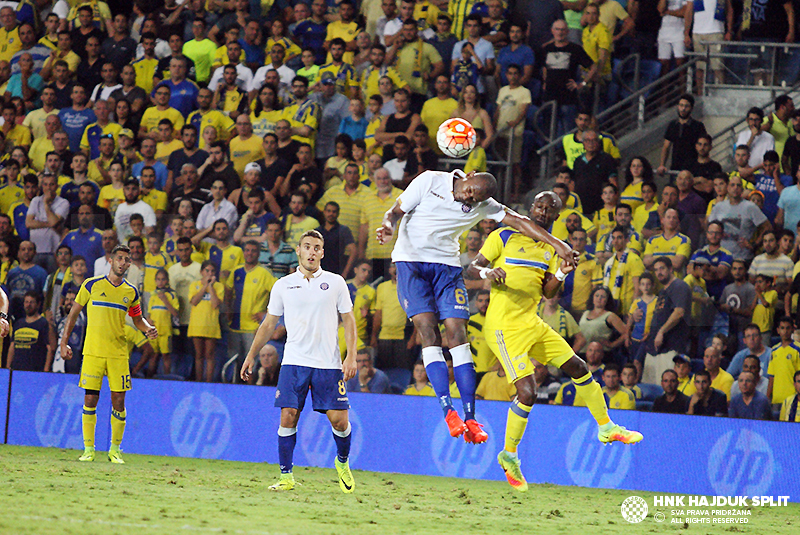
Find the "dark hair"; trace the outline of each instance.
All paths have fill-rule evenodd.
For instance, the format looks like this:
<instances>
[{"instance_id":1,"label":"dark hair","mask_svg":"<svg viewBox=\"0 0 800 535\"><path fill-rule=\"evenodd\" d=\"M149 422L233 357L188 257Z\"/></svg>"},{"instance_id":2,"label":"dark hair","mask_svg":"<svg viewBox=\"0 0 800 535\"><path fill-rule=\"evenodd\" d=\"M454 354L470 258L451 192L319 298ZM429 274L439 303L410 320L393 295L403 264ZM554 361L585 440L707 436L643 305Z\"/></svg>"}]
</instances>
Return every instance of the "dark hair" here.
<instances>
[{"instance_id":1,"label":"dark hair","mask_svg":"<svg viewBox=\"0 0 800 535\"><path fill-rule=\"evenodd\" d=\"M248 199L251 198L255 197L262 201L265 199L265 194L264 189L259 186L257 186L252 189L251 190L248 195Z\"/></svg>"},{"instance_id":2,"label":"dark hair","mask_svg":"<svg viewBox=\"0 0 800 535\"><path fill-rule=\"evenodd\" d=\"M304 204L308 204L309 200L308 196L307 195L304 191L297 189L293 191L292 191L290 195L290 199L293 197L298 196L302 198L304 203ZM348 164L349 168L350 164Z\"/></svg>"},{"instance_id":3,"label":"dark hair","mask_svg":"<svg viewBox=\"0 0 800 535\"><path fill-rule=\"evenodd\" d=\"M759 118L763 120L764 114L763 110L759 107L752 107L748 110L747 115L753 114L758 116Z\"/></svg>"},{"instance_id":4,"label":"dark hair","mask_svg":"<svg viewBox=\"0 0 800 535\"><path fill-rule=\"evenodd\" d=\"M673 369L667 369L663 371L661 375L662 379L663 379L665 374L669 373L674 374L676 379L678 378L677 372Z\"/></svg>"},{"instance_id":5,"label":"dark hair","mask_svg":"<svg viewBox=\"0 0 800 535\"><path fill-rule=\"evenodd\" d=\"M712 144L712 137L708 134L706 133L702 133L704 134L700 134L697 138L697 142L698 141L702 139L705 139L710 143L708 144Z\"/></svg>"},{"instance_id":6,"label":"dark hair","mask_svg":"<svg viewBox=\"0 0 800 535\"><path fill-rule=\"evenodd\" d=\"M329 206L333 206L338 211L340 211L340 204L334 201L328 201L324 206L324 208L327 208Z\"/></svg>"},{"instance_id":7,"label":"dark hair","mask_svg":"<svg viewBox=\"0 0 800 535\"><path fill-rule=\"evenodd\" d=\"M774 102L774 106L776 110L776 111L780 108L787 105L789 101L791 101L792 100L790 96L785 94L777 97Z\"/></svg>"},{"instance_id":8,"label":"dark hair","mask_svg":"<svg viewBox=\"0 0 800 535\"><path fill-rule=\"evenodd\" d=\"M132 213L130 217L129 222L133 222L135 220L144 222L144 219L142 214L138 213Z\"/></svg>"},{"instance_id":9,"label":"dark hair","mask_svg":"<svg viewBox=\"0 0 800 535\"><path fill-rule=\"evenodd\" d=\"M778 154L775 150L769 150L764 153L763 159L764 161L768 161L773 163L777 163L781 160Z\"/></svg>"},{"instance_id":10,"label":"dark hair","mask_svg":"<svg viewBox=\"0 0 800 535\"><path fill-rule=\"evenodd\" d=\"M23 183L26 184L30 184L38 186L39 185L39 181L38 177L34 174L33 173L29 173L23 177Z\"/></svg>"},{"instance_id":11,"label":"dark hair","mask_svg":"<svg viewBox=\"0 0 800 535\"><path fill-rule=\"evenodd\" d=\"M408 138L404 135L400 135L396 136L394 140L394 144L399 144L403 145L403 144L407 145L410 143Z\"/></svg>"},{"instance_id":12,"label":"dark hair","mask_svg":"<svg viewBox=\"0 0 800 535\"><path fill-rule=\"evenodd\" d=\"M338 45L344 48L346 48L346 43L343 38L337 37L333 39L332 39L330 43L330 47L333 47L334 45Z\"/></svg>"},{"instance_id":13,"label":"dark hair","mask_svg":"<svg viewBox=\"0 0 800 535\"><path fill-rule=\"evenodd\" d=\"M740 144L742 145L737 145L735 148L735 150L743 150L749 153L750 152L750 148L749 146L745 144Z\"/></svg>"},{"instance_id":14,"label":"dark hair","mask_svg":"<svg viewBox=\"0 0 800 535\"><path fill-rule=\"evenodd\" d=\"M335 145L342 144L346 147L346 157L347 161L352 159L352 147L353 139L348 134L340 133L335 138Z\"/></svg>"},{"instance_id":15,"label":"dark hair","mask_svg":"<svg viewBox=\"0 0 800 535\"><path fill-rule=\"evenodd\" d=\"M685 100L690 103L690 107L694 108L695 104L695 100L694 96L688 93L685 93L680 96L679 101L681 100ZM777 104L776 107L777 109Z\"/></svg>"},{"instance_id":16,"label":"dark hair","mask_svg":"<svg viewBox=\"0 0 800 535\"><path fill-rule=\"evenodd\" d=\"M138 242L144 249L144 242L142 238L138 236L131 236L128 240L128 245L129 247L131 243Z\"/></svg>"},{"instance_id":17,"label":"dark hair","mask_svg":"<svg viewBox=\"0 0 800 535\"><path fill-rule=\"evenodd\" d=\"M614 371L618 373L619 374L621 370L620 371L620 366L616 363L611 362L613 363L609 363L604 366L604 373L608 371Z\"/></svg>"},{"instance_id":18,"label":"dark hair","mask_svg":"<svg viewBox=\"0 0 800 535\"><path fill-rule=\"evenodd\" d=\"M198 131L197 127L192 124L187 123L181 128L180 132L182 135L185 131L192 130L193 130L197 135Z\"/></svg>"},{"instance_id":19,"label":"dark hair","mask_svg":"<svg viewBox=\"0 0 800 535\"><path fill-rule=\"evenodd\" d=\"M710 382L710 374L708 370L704 369L695 373L694 376L695 380L698 377L703 376L707 377Z\"/></svg>"},{"instance_id":20,"label":"dark hair","mask_svg":"<svg viewBox=\"0 0 800 535\"><path fill-rule=\"evenodd\" d=\"M618 210L621 208L627 209L629 212L633 213L633 210L629 204L625 203L619 203L616 208Z\"/></svg>"},{"instance_id":21,"label":"dark hair","mask_svg":"<svg viewBox=\"0 0 800 535\"><path fill-rule=\"evenodd\" d=\"M668 257L661 256L661 257L656 258L656 259L653 264L654 269L656 264L660 263L664 264L667 268L671 270L673 269L673 265L671 261Z\"/></svg>"},{"instance_id":22,"label":"dark hair","mask_svg":"<svg viewBox=\"0 0 800 535\"><path fill-rule=\"evenodd\" d=\"M654 284L655 283L654 279L653 274L647 271L645 271L640 275L639 280L648 280L652 283Z\"/></svg>"},{"instance_id":23,"label":"dark hair","mask_svg":"<svg viewBox=\"0 0 800 535\"><path fill-rule=\"evenodd\" d=\"M30 297L34 299L37 303L37 312L39 311L38 308L40 307L43 300L43 296L41 292L36 290L30 290L26 292L25 291L24 297Z\"/></svg>"},{"instance_id":24,"label":"dark hair","mask_svg":"<svg viewBox=\"0 0 800 535\"><path fill-rule=\"evenodd\" d=\"M648 183L652 182L653 178L653 171L652 166L647 158L643 156L633 156L628 162L628 164L625 169L625 176L626 184L630 184L634 181L630 170L630 165L633 160L638 160L642 163L643 169L642 178L643 182Z\"/></svg>"},{"instance_id":25,"label":"dark hair","mask_svg":"<svg viewBox=\"0 0 800 535\"><path fill-rule=\"evenodd\" d=\"M760 334L761 330L760 328L757 324L753 323L749 323L751 324L746 325L742 331L744 333L749 330L753 330L753 329L759 332Z\"/></svg>"},{"instance_id":26,"label":"dark hair","mask_svg":"<svg viewBox=\"0 0 800 535\"><path fill-rule=\"evenodd\" d=\"M188 245L192 246L192 243L190 238L186 237L182 237L177 240L176 245L188 244Z\"/></svg>"},{"instance_id":27,"label":"dark hair","mask_svg":"<svg viewBox=\"0 0 800 535\"><path fill-rule=\"evenodd\" d=\"M481 289L476 292L475 297L477 298L478 296L487 295L487 296L490 295L490 291L485 289Z\"/></svg>"},{"instance_id":28,"label":"dark hair","mask_svg":"<svg viewBox=\"0 0 800 535\"><path fill-rule=\"evenodd\" d=\"M596 286L591 292L589 298L587 302L587 310L589 311L594 310L593 298L597 292L602 291L606 293L607 297L607 301L606 305L605 310L609 311L613 311L615 308L615 301L612 296L611 292L609 288L605 286Z\"/></svg>"}]
</instances>

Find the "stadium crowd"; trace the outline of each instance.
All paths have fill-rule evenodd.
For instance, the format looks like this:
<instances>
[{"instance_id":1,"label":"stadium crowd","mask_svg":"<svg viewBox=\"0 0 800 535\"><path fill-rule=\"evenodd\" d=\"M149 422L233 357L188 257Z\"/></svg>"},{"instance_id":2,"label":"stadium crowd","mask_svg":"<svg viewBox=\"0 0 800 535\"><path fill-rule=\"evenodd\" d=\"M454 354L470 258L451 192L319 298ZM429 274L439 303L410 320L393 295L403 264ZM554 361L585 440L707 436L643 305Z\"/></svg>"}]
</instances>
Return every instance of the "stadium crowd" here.
<instances>
[{"instance_id":1,"label":"stadium crowd","mask_svg":"<svg viewBox=\"0 0 800 535\"><path fill-rule=\"evenodd\" d=\"M528 190L523 134L532 109L542 101L557 100L561 130L579 129L563 139L563 164L554 178L563 207L551 231L581 253L581 263L566 279L560 296L541 302L539 314L585 358L613 408L699 414L800 421L800 348L795 343L800 287L800 185L800 116L789 97L778 97L771 115L753 107L736 146L736 169L724 169L710 158L711 140L702 123L692 117L693 97L685 94L666 133L660 162L620 154L613 137L598 131L589 112L594 85L610 82L610 58L624 48L680 61L691 33L779 40L779 7L742 16L727 12L727 30L710 1L695 15L689 2L629 2L627 13L616 0L520 2L508 9L501 1L355 1L139 0L132 2L25 0L0 7L0 177L0 281L9 296L13 331L3 350L4 368L78 374L86 316L69 339L75 358L61 360L56 342L82 281L108 273L110 252L118 242L129 245L133 262L126 278L140 290L146 316L159 328L159 339L149 342L131 326L132 374L218 382L229 359L234 378L263 318L273 282L298 267L294 248L304 231L318 229L326 240L322 268L345 276L354 302L359 336L358 375L347 385L351 391L432 395L415 336L398 300L391 242L380 246L373 233L403 188L423 171L440 168L435 132L444 119L462 116L478 129L479 142L463 169L486 171L487 153L511 154L518 194ZM491 286L480 280L466 280L473 314L468 326L483 399L509 400L515 393L481 333ZM561 383L556 369L536 368L540 402L581 405L572 383ZM279 328L262 353L255 384L276 385L285 330ZM488 219L462 235L462 264L467 267L497 224ZM658 188L654 179L675 171L675 181Z\"/></svg>"}]
</instances>

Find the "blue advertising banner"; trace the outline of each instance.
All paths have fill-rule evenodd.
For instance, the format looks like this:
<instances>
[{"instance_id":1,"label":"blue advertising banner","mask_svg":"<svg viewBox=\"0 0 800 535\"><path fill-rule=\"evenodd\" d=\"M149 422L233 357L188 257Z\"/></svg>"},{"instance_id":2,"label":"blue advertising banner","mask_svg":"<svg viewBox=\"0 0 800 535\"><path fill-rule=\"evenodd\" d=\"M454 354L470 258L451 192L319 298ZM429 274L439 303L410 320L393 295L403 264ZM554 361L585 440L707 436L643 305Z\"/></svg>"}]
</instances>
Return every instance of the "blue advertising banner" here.
<instances>
[{"instance_id":1,"label":"blue advertising banner","mask_svg":"<svg viewBox=\"0 0 800 535\"><path fill-rule=\"evenodd\" d=\"M790 501L800 501L800 471L795 460L800 426L786 423L658 414L630 411L611 411L615 422L643 433L645 438L641 444L603 446L597 441L595 424L586 408L536 405L531 414L526 436L519 449L528 482L702 495L790 496ZM265 387L138 380L127 398L128 420L122 451L134 453L276 463L279 410L273 407L276 389ZM478 416L490 437L486 445L474 446L449 436L436 398L350 393L352 434L351 467L372 471L497 480L505 480L495 456L502 447L508 403L479 401ZM14 372L8 443L80 448L82 391L75 386L75 376ZM294 461L297 465L332 467L336 449L326 415L311 412L309 402L300 420ZM98 448L104 449L108 439L108 393L104 389L98 414Z\"/></svg>"},{"instance_id":2,"label":"blue advertising banner","mask_svg":"<svg viewBox=\"0 0 800 535\"><path fill-rule=\"evenodd\" d=\"M8 394L10 375L9 369L0 369L0 425L5 425L7 415L8 403ZM5 427L3 427L3 436L5 431ZM5 439L5 436L2 437Z\"/></svg>"},{"instance_id":3,"label":"blue advertising banner","mask_svg":"<svg viewBox=\"0 0 800 535\"><path fill-rule=\"evenodd\" d=\"M8 413L8 444L67 448L83 450L82 427L82 412L84 397L84 390L78 387L78 375L67 374L14 371L11 386L11 397ZM110 442L110 395L108 390L103 390L97 409L96 445L99 450L107 450Z\"/></svg>"}]
</instances>

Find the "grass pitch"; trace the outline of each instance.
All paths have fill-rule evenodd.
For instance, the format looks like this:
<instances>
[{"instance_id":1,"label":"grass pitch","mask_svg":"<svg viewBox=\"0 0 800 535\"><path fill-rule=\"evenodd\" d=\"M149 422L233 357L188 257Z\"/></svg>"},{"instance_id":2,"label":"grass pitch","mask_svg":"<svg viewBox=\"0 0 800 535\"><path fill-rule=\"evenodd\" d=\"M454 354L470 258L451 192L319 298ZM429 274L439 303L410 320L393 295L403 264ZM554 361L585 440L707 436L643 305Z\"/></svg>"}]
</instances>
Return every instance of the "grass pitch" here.
<instances>
[{"instance_id":1,"label":"grass pitch","mask_svg":"<svg viewBox=\"0 0 800 535\"><path fill-rule=\"evenodd\" d=\"M641 524L630 524L621 518L620 505L630 495L649 497L650 493L533 484L527 494L516 493L504 482L482 481L354 471L356 490L351 496L340 493L335 470L295 467L295 477L302 485L285 494L266 490L278 477L278 468L273 465L124 454L127 465L112 465L100 450L94 463L77 463L78 451L0 445L0 534L94 534L195 533L339 535L374 534L536 534L579 535L625 533L637 534L660 533L725 534L731 533L800 534L800 506L752 508L748 524L724 525L671 524L669 508L653 509ZM535 470L535 461L529 459L523 466L529 473ZM655 523L654 514L665 512L666 522Z\"/></svg>"}]
</instances>

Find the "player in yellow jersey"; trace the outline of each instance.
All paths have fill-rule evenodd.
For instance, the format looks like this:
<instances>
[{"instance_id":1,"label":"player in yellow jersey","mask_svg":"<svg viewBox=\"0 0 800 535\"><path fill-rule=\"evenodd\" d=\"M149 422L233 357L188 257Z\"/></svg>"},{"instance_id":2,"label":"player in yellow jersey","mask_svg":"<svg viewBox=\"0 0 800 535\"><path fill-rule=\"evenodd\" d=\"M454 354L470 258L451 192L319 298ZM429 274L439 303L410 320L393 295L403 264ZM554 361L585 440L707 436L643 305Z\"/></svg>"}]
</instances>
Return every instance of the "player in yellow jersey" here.
<instances>
[{"instance_id":1,"label":"player in yellow jersey","mask_svg":"<svg viewBox=\"0 0 800 535\"><path fill-rule=\"evenodd\" d=\"M567 342L537 316L537 305L542 297L552 298L574 266L563 260L558 268L557 257L553 246L531 239L511 228L502 228L491 233L468 269L468 276L492 280L492 287L484 330L487 342L500 361L509 382L515 385L518 393L508 412L505 447L498 456L498 460L513 488L523 492L527 490L527 483L521 471L517 448L522 438L536 395L533 358L541 364L558 366L569 376L598 424L598 439L604 443L618 441L629 444L642 441L642 435L615 424L610 420L601 388L593 378L585 362L577 356ZM547 228L561 211L561 200L553 191L545 191L536 196L531 211L531 217L541 228Z\"/></svg>"},{"instance_id":2,"label":"player in yellow jersey","mask_svg":"<svg viewBox=\"0 0 800 535\"><path fill-rule=\"evenodd\" d=\"M87 307L87 323L83 354L83 360L79 385L85 392L82 421L83 426L84 452L79 461L93 461L95 457L95 430L97 419L96 412L103 376L107 376L111 397L112 408L111 425L111 444L108 454L109 461L124 465L120 451L126 420L125 393L132 388L129 366L129 351L125 331L125 314L129 315L137 329L144 333L151 340L158 336L158 330L142 317L139 291L123 278L131 263L130 248L118 244L112 251L110 273L106 276L87 279L81 287L66 322L60 344L62 358L68 360L72 358L72 350L68 342L80 312Z\"/></svg>"},{"instance_id":3,"label":"player in yellow jersey","mask_svg":"<svg viewBox=\"0 0 800 535\"><path fill-rule=\"evenodd\" d=\"M171 349L173 318L179 318L179 305L177 295L169 286L169 276L165 267L157 268L154 279L155 287L147 305L148 316L152 321L159 333L157 338L151 342L155 355L148 368L150 375L154 374L157 368L159 360L163 360L163 370L165 374L171 374ZM145 271L147 276L148 266L146 265Z\"/></svg>"}]
</instances>

